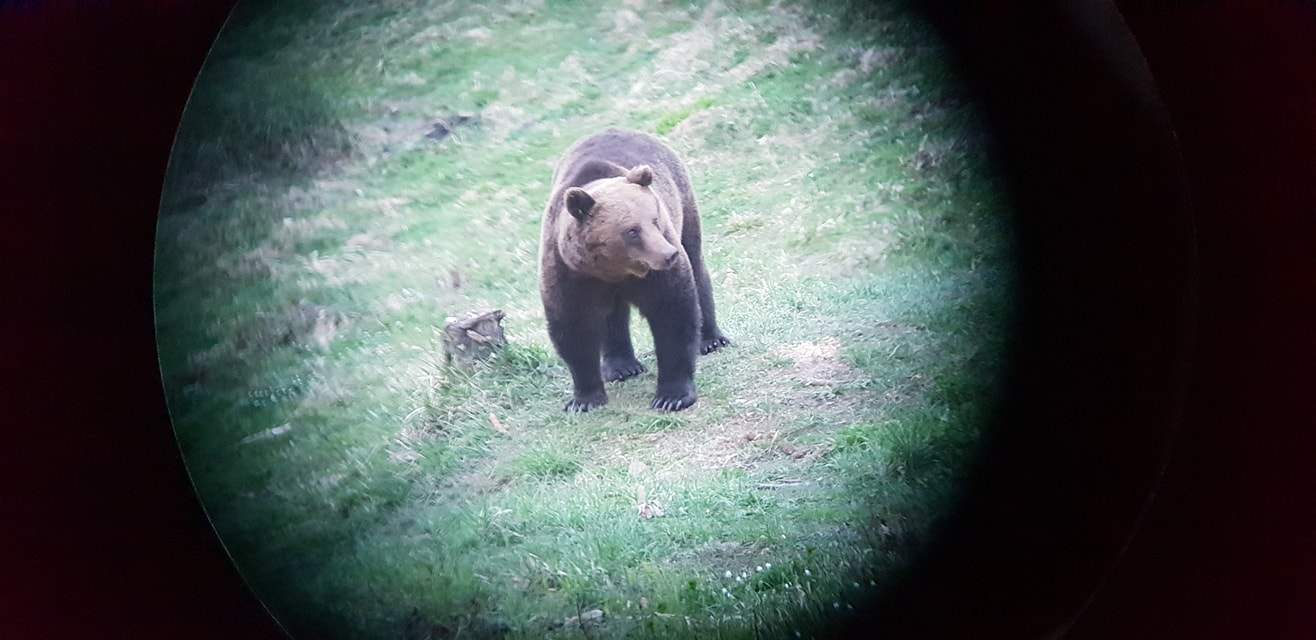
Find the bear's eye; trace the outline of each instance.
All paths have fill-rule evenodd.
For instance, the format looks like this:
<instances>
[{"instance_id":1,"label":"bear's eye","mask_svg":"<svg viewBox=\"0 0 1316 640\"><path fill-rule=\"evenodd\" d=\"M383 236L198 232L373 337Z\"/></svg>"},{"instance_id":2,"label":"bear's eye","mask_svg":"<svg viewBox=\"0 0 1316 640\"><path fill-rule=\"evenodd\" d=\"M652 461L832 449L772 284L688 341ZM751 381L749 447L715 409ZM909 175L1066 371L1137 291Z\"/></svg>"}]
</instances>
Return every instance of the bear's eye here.
<instances>
[{"instance_id":1,"label":"bear's eye","mask_svg":"<svg viewBox=\"0 0 1316 640\"><path fill-rule=\"evenodd\" d=\"M626 233L627 237L634 239L638 239L640 236L640 229L637 227L629 229Z\"/></svg>"}]
</instances>

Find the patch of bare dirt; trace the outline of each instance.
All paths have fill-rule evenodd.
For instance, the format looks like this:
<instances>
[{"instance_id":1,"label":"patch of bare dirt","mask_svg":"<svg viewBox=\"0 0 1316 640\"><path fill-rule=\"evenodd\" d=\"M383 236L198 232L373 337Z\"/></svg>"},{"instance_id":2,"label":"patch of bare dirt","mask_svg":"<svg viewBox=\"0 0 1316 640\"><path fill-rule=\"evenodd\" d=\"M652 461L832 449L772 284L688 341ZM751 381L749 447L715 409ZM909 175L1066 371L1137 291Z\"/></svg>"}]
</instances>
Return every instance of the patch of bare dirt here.
<instances>
[{"instance_id":1,"label":"patch of bare dirt","mask_svg":"<svg viewBox=\"0 0 1316 640\"><path fill-rule=\"evenodd\" d=\"M788 358L795 363L791 370L792 377L807 386L834 386L859 381L861 374L841 360L841 344L836 338L828 336L815 341L809 341L784 346L774 350L774 354Z\"/></svg>"},{"instance_id":2,"label":"patch of bare dirt","mask_svg":"<svg viewBox=\"0 0 1316 640\"><path fill-rule=\"evenodd\" d=\"M780 419L771 415L750 413L740 415L707 427L641 435L616 437L596 443L591 458L599 465L628 467L632 475L643 481L662 483L701 474L715 473L724 469L752 469L767 461L811 462L825 452L821 447L800 445L788 441L789 434L779 425Z\"/></svg>"},{"instance_id":3,"label":"patch of bare dirt","mask_svg":"<svg viewBox=\"0 0 1316 640\"><path fill-rule=\"evenodd\" d=\"M789 366L757 381L751 386L733 391L729 402L739 409L734 416L702 427L615 437L596 442L589 457L600 465L626 468L645 482L662 482L729 469L749 470L769 465L810 464L830 451L825 441L803 444L798 436L843 428L875 405L887 401L861 386L865 376L842 360L840 340L829 336L780 347L769 352L768 357L788 360ZM801 415L813 415L818 419L800 427Z\"/></svg>"}]
</instances>

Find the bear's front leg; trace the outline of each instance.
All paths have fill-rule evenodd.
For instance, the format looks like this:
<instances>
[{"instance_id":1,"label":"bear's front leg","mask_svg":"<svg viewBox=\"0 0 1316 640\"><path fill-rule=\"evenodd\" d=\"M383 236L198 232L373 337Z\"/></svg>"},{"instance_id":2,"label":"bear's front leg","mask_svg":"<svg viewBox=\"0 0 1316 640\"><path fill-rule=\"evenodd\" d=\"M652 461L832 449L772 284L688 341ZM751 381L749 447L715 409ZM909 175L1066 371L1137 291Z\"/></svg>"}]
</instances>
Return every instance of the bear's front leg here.
<instances>
[{"instance_id":1,"label":"bear's front leg","mask_svg":"<svg viewBox=\"0 0 1316 640\"><path fill-rule=\"evenodd\" d=\"M547 317L550 338L559 354L570 370L573 381L573 397L563 408L569 412L585 412L605 406L608 401L600 369L600 354L603 335L602 318L597 314L568 314L549 311Z\"/></svg>"},{"instance_id":2,"label":"bear's front leg","mask_svg":"<svg viewBox=\"0 0 1316 640\"><path fill-rule=\"evenodd\" d=\"M688 262L667 271L650 273L646 278L652 286L636 303L648 321L653 335L658 369L658 386L651 408L667 411L678 411L695 404L697 397L694 381L695 361L698 352L700 317L697 295Z\"/></svg>"},{"instance_id":3,"label":"bear's front leg","mask_svg":"<svg viewBox=\"0 0 1316 640\"><path fill-rule=\"evenodd\" d=\"M602 351L602 376L606 382L621 381L644 373L648 370L636 359L630 335L630 304L619 295L605 323L605 336Z\"/></svg>"}]
</instances>

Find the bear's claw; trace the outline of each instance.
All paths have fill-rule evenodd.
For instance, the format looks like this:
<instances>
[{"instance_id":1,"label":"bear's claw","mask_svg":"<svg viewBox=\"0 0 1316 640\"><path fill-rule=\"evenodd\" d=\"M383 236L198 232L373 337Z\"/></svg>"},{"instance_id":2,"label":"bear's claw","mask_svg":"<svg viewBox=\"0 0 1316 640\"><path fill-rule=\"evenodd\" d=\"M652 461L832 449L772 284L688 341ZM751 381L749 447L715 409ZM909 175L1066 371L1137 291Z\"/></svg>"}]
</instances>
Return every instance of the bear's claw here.
<instances>
[{"instance_id":1,"label":"bear's claw","mask_svg":"<svg viewBox=\"0 0 1316 640\"><path fill-rule=\"evenodd\" d=\"M689 407L696 403L697 397L693 392L681 395L666 395L660 394L654 398L651 404L651 408L662 411L679 411Z\"/></svg>"},{"instance_id":2,"label":"bear's claw","mask_svg":"<svg viewBox=\"0 0 1316 640\"><path fill-rule=\"evenodd\" d=\"M597 393L584 397L574 397L564 406L564 411L568 412L583 413L596 409L601 408L607 404L608 399L605 393Z\"/></svg>"},{"instance_id":3,"label":"bear's claw","mask_svg":"<svg viewBox=\"0 0 1316 640\"><path fill-rule=\"evenodd\" d=\"M702 340L700 350L701 354L706 355L718 350L725 346L729 346L731 342L728 338L719 334L713 337Z\"/></svg>"},{"instance_id":4,"label":"bear's claw","mask_svg":"<svg viewBox=\"0 0 1316 640\"><path fill-rule=\"evenodd\" d=\"M610 382L621 381L644 373L648 370L636 360L632 359L628 361L615 362L604 361L602 365L602 376L605 382Z\"/></svg>"}]
</instances>

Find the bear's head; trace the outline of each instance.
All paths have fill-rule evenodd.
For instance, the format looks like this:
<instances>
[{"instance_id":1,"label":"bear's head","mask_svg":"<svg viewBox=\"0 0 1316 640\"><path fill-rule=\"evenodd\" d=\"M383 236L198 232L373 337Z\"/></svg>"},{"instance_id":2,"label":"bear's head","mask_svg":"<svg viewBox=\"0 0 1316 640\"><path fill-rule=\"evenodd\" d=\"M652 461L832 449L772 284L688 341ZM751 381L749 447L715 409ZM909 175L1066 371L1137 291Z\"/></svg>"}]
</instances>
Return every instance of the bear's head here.
<instances>
[{"instance_id":1,"label":"bear's head","mask_svg":"<svg viewBox=\"0 0 1316 640\"><path fill-rule=\"evenodd\" d=\"M677 235L665 206L652 188L653 172L647 164L631 168L624 176L594 181L585 188L573 187L563 192L563 207L571 215L558 217L558 247L563 259L571 269L608 282L618 282L630 276L643 277L651 271L662 271L678 264L681 253Z\"/></svg>"}]
</instances>

